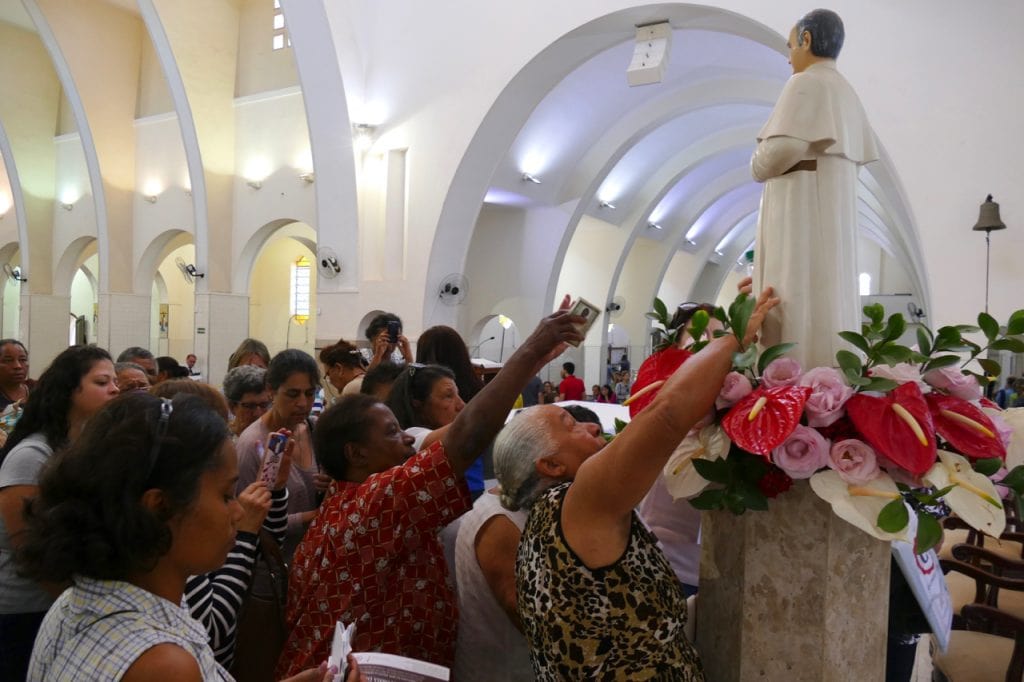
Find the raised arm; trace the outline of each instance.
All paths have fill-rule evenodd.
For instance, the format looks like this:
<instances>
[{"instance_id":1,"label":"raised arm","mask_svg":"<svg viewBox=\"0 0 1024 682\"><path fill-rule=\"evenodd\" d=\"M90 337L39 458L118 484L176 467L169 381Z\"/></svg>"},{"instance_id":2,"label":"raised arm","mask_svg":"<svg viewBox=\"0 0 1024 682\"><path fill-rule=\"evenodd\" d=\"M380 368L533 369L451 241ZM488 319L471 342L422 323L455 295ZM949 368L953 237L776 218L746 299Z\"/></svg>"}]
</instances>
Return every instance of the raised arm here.
<instances>
[{"instance_id":1,"label":"raised arm","mask_svg":"<svg viewBox=\"0 0 1024 682\"><path fill-rule=\"evenodd\" d=\"M626 541L632 510L647 493L675 448L693 426L709 412L732 365L732 356L741 346L732 334L715 340L684 363L666 382L653 402L642 412L607 446L582 464L566 496L563 509L563 522L567 541L586 563L590 566L589 549L602 556L610 550L614 561L624 547L615 552L615 541ZM779 302L769 287L761 295L748 324L744 345L753 342L767 312Z\"/></svg>"},{"instance_id":2,"label":"raised arm","mask_svg":"<svg viewBox=\"0 0 1024 682\"><path fill-rule=\"evenodd\" d=\"M583 337L574 325L585 323L585 317L568 315L568 295L559 310L543 319L534 331L514 353L495 376L466 406L458 415L442 439L449 459L456 472L463 473L494 438L503 425L515 401L530 379L564 350L568 341L582 341Z\"/></svg>"}]
</instances>

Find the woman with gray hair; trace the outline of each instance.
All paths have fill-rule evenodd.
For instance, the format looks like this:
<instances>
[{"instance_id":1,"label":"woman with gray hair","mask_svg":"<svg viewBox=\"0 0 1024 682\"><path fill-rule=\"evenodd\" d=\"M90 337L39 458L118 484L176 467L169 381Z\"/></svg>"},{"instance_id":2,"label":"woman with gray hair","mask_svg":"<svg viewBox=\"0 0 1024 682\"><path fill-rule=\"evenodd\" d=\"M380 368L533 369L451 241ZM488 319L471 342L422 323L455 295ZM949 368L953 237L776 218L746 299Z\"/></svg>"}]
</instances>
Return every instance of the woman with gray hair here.
<instances>
[{"instance_id":1,"label":"woman with gray hair","mask_svg":"<svg viewBox=\"0 0 1024 682\"><path fill-rule=\"evenodd\" d=\"M526 409L511 422L495 443L495 469L504 488L501 501L510 507L528 506L529 513L517 550L515 591L517 612L529 645L534 674L538 680L587 679L657 679L695 681L704 679L698 655L685 637L686 603L682 588L657 542L634 512L682 438L711 408L737 351L754 342L767 312L779 303L769 287L761 293L742 340L730 334L716 339L682 365L665 383L654 399L607 447L597 425L579 423L561 407L544 405Z\"/></svg>"},{"instance_id":2,"label":"woman with gray hair","mask_svg":"<svg viewBox=\"0 0 1024 682\"><path fill-rule=\"evenodd\" d=\"M272 405L270 391L266 381L266 369L253 365L242 365L230 370L224 378L223 387L230 414L229 427L235 440L251 424L263 415Z\"/></svg>"}]
</instances>

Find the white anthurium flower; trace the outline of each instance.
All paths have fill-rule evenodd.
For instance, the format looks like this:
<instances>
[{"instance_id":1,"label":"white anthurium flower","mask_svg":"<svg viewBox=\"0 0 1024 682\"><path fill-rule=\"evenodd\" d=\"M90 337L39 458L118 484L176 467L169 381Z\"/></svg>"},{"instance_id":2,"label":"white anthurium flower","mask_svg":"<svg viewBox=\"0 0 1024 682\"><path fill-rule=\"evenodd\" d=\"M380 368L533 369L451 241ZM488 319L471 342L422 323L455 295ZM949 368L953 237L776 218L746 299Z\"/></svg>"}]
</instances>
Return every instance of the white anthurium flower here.
<instances>
[{"instance_id":1,"label":"white anthurium flower","mask_svg":"<svg viewBox=\"0 0 1024 682\"><path fill-rule=\"evenodd\" d=\"M1018 408L1008 408L1004 410L995 410L991 408L982 408L982 411L989 415L996 415L1008 426L1012 429L1005 462L1008 471L1019 465L1024 465L1024 407Z\"/></svg>"},{"instance_id":2,"label":"white anthurium flower","mask_svg":"<svg viewBox=\"0 0 1024 682\"><path fill-rule=\"evenodd\" d=\"M989 478L973 470L968 460L960 455L939 449L938 453L939 461L922 477L925 482L940 489L948 486L955 485L943 498L955 514L970 526L995 538L999 538L1005 528L1006 520L1005 513L994 484Z\"/></svg>"},{"instance_id":3,"label":"white anthurium flower","mask_svg":"<svg viewBox=\"0 0 1024 682\"><path fill-rule=\"evenodd\" d=\"M694 459L716 460L726 457L731 447L731 442L723 429L717 423L703 427L697 434L692 432L679 444L662 470L667 490L675 500L693 498L711 483L699 475L692 463Z\"/></svg>"},{"instance_id":4,"label":"white anthurium flower","mask_svg":"<svg viewBox=\"0 0 1024 682\"><path fill-rule=\"evenodd\" d=\"M848 485L835 470L823 470L813 475L810 479L811 488L819 497L830 504L834 514L861 530L883 541L903 540L910 541L909 526L895 533L884 531L877 526L877 519L882 509L893 500L902 499L899 490L891 477L886 472L880 472L878 476L862 486Z\"/></svg>"}]
</instances>

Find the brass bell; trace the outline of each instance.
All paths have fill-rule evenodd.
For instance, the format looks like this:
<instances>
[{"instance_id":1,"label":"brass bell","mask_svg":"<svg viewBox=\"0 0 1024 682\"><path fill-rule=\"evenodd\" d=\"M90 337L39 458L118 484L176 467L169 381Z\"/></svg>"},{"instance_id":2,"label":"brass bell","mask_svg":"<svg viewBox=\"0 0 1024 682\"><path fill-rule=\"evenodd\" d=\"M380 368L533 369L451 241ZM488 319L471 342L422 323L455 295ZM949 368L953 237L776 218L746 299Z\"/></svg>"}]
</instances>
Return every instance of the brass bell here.
<instances>
[{"instance_id":1,"label":"brass bell","mask_svg":"<svg viewBox=\"0 0 1024 682\"><path fill-rule=\"evenodd\" d=\"M984 231L989 234L992 231L1006 229L1006 225L1001 221L999 210L999 204L993 201L993 197L990 193L980 208L978 223L972 229L975 231Z\"/></svg>"}]
</instances>

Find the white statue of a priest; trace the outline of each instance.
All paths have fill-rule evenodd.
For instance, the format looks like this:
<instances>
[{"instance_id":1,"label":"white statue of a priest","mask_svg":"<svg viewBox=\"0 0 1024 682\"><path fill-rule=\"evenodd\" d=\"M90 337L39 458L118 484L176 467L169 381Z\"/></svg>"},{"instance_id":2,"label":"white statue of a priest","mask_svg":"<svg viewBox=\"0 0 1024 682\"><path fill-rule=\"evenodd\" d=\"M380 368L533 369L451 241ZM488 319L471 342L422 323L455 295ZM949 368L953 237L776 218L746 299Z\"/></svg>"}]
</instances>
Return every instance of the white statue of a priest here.
<instances>
[{"instance_id":1,"label":"white statue of a priest","mask_svg":"<svg viewBox=\"0 0 1024 682\"><path fill-rule=\"evenodd\" d=\"M765 322L762 333L763 345L792 341L799 344L790 354L806 368L835 365L835 352L847 346L835 333L846 329L860 332L861 317L858 286L856 192L858 167L878 158L874 136L858 97L834 63L844 41L844 29L840 17L832 11L819 9L806 14L791 30L788 42L793 73L762 131L750 165L754 179L764 183L755 247L754 292L772 284L782 301Z\"/></svg>"}]
</instances>

